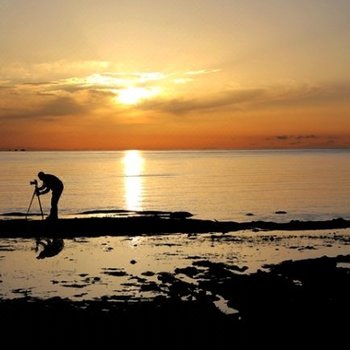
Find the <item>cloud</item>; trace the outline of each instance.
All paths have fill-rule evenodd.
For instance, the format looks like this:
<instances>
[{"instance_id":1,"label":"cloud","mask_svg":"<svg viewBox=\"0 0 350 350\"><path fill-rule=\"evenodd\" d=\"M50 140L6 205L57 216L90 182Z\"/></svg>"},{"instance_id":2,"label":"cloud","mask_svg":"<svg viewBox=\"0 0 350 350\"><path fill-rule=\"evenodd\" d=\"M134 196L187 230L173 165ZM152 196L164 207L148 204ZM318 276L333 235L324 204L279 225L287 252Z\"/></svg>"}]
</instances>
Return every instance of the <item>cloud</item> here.
<instances>
[{"instance_id":1,"label":"cloud","mask_svg":"<svg viewBox=\"0 0 350 350\"><path fill-rule=\"evenodd\" d=\"M235 107L240 109L244 104L249 103L253 100L256 101L263 98L264 90L258 89L253 89L249 90L240 90L230 91L212 96L207 95L200 98L196 98L188 99L184 98L170 99L166 100L162 99L147 101L140 105L139 108L146 110L154 110L174 114L184 114L194 112L200 112L211 111L227 107Z\"/></svg>"},{"instance_id":2,"label":"cloud","mask_svg":"<svg viewBox=\"0 0 350 350\"><path fill-rule=\"evenodd\" d=\"M291 135L278 135L271 137L266 138L266 141L273 145L282 147L289 146L297 146L301 147L316 146L321 146L330 145L328 146L336 145L344 141L340 136L328 135L301 134L297 135Z\"/></svg>"},{"instance_id":3,"label":"cloud","mask_svg":"<svg viewBox=\"0 0 350 350\"><path fill-rule=\"evenodd\" d=\"M2 101L2 106L0 106L0 117L2 120L31 118L48 119L60 118L69 115L81 115L82 113L93 114L95 109L102 110L108 113L108 109L117 113L123 109L115 103L115 97L125 89L132 87L135 88L142 87L145 89L156 89L158 83L162 82L172 75L168 75L160 72L112 72L96 73L84 76L73 76L62 79L48 80L44 80L39 77L37 80L31 80L23 71L22 67L16 71L21 71L22 75L22 81L17 81L16 76L11 80L2 80L0 92L0 97ZM57 62L54 64L41 66L46 71L49 67L54 68L56 63L57 70L63 62ZM177 75L183 75L183 73L177 73ZM89 65L94 67L94 63ZM32 78L33 72L30 73Z\"/></svg>"},{"instance_id":4,"label":"cloud","mask_svg":"<svg viewBox=\"0 0 350 350\"><path fill-rule=\"evenodd\" d=\"M197 112L209 112L225 108L229 111L255 110L265 108L284 108L314 106L325 104L340 103L349 103L350 99L350 83L326 84L322 85L302 84L294 84L288 84L268 87L264 87L248 89L242 88L202 95L201 97L181 97L166 99L162 98L146 101L137 108L145 110L150 110L178 115Z\"/></svg>"},{"instance_id":5,"label":"cloud","mask_svg":"<svg viewBox=\"0 0 350 350\"><path fill-rule=\"evenodd\" d=\"M189 71L185 72L185 75L200 75L204 74L215 73L220 71L220 69L200 69L202 70Z\"/></svg>"},{"instance_id":6,"label":"cloud","mask_svg":"<svg viewBox=\"0 0 350 350\"><path fill-rule=\"evenodd\" d=\"M315 139L316 137L315 135L311 134L309 135L278 135L271 138L268 139L270 140L274 140L272 139L281 140L298 140L311 139Z\"/></svg>"},{"instance_id":7,"label":"cloud","mask_svg":"<svg viewBox=\"0 0 350 350\"><path fill-rule=\"evenodd\" d=\"M83 80L77 79L69 79L69 80L38 82L18 84L3 86L0 90L0 99L2 102L0 106L0 116L1 120L12 120L31 119L51 120L69 116L79 116L93 114L95 110L102 106L107 107L110 105L110 98L116 95L108 89L98 88L88 86L84 86Z\"/></svg>"},{"instance_id":8,"label":"cloud","mask_svg":"<svg viewBox=\"0 0 350 350\"><path fill-rule=\"evenodd\" d=\"M45 119L50 120L66 116L77 115L81 115L86 112L86 108L78 103L72 98L68 97L57 97L52 99L37 106L20 105L15 109L6 109L0 110L0 118L3 120L12 120Z\"/></svg>"},{"instance_id":9,"label":"cloud","mask_svg":"<svg viewBox=\"0 0 350 350\"><path fill-rule=\"evenodd\" d=\"M250 88L239 87L240 84L217 81L213 84L213 74L218 73L219 69L199 69L195 71L187 71L170 73L154 72L117 72L102 70L114 68L112 64L108 62L92 61L72 63L64 69L64 76L75 69L81 72L88 72L92 74L84 75L71 75L61 79L44 79L43 73L34 79L35 69L42 69L46 72L54 67L58 71L65 61L60 61L50 64L38 65L32 72L24 74L21 80L17 77L4 77L0 85L0 98L2 102L0 109L0 118L27 118L31 117L46 118L58 118L70 115L92 114L97 110L105 112L121 113L123 107L118 105L115 98L123 89L132 88L156 89L161 93L151 95L138 104L128 106L128 111L163 113L169 115L178 115L229 112L234 117L236 111L250 111L255 112L260 110L287 109L294 107L304 107L336 103L350 103L350 82L341 82L330 84L303 84L292 82L271 86L261 86ZM16 72L26 72L23 67ZM231 85L238 88L226 88ZM95 69L94 73L90 72Z\"/></svg>"},{"instance_id":10,"label":"cloud","mask_svg":"<svg viewBox=\"0 0 350 350\"><path fill-rule=\"evenodd\" d=\"M337 103L348 102L350 98L350 82L340 82L319 84L299 83L292 82L292 83L270 87L267 92L268 98L262 103L267 107L278 107L283 106L287 108L297 106L305 107L306 106L313 106L332 103Z\"/></svg>"},{"instance_id":11,"label":"cloud","mask_svg":"<svg viewBox=\"0 0 350 350\"><path fill-rule=\"evenodd\" d=\"M15 83L34 82L41 80L52 80L69 78L73 76L80 77L107 71L113 67L113 63L106 61L95 61L93 60L77 61L57 60L52 62L33 64L18 62L14 62L0 67L0 74L1 78Z\"/></svg>"},{"instance_id":12,"label":"cloud","mask_svg":"<svg viewBox=\"0 0 350 350\"><path fill-rule=\"evenodd\" d=\"M37 116L63 116L81 114L86 111L86 108L78 103L73 98L67 97L58 97L41 107L37 112Z\"/></svg>"}]
</instances>

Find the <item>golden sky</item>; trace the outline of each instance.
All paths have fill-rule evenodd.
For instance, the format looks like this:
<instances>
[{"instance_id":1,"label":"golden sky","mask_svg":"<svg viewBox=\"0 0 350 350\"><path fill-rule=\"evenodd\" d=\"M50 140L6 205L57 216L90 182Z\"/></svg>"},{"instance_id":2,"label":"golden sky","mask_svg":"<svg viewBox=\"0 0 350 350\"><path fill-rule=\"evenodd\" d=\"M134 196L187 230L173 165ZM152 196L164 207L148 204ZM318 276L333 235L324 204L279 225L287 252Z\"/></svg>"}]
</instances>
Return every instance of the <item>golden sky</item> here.
<instances>
[{"instance_id":1,"label":"golden sky","mask_svg":"<svg viewBox=\"0 0 350 350\"><path fill-rule=\"evenodd\" d=\"M0 0L0 149L24 148L29 149L156 149L350 147L350 0L191 0Z\"/></svg>"}]
</instances>

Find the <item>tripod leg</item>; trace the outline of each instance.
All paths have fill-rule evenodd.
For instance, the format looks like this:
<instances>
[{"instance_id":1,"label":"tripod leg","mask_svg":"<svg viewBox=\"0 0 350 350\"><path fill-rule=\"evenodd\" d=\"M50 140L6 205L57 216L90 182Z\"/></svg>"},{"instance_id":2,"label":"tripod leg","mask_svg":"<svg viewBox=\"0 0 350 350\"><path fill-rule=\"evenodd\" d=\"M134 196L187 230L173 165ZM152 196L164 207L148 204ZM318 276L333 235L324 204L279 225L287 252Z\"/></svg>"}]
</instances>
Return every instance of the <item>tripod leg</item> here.
<instances>
[{"instance_id":1,"label":"tripod leg","mask_svg":"<svg viewBox=\"0 0 350 350\"><path fill-rule=\"evenodd\" d=\"M44 219L44 216L41 203L40 196L37 196L38 200L41 213L42 219Z\"/></svg>"},{"instance_id":2,"label":"tripod leg","mask_svg":"<svg viewBox=\"0 0 350 350\"><path fill-rule=\"evenodd\" d=\"M27 219L27 217L29 213L33 200L36 193L36 191L34 191L29 205L26 215L25 219Z\"/></svg>"}]
</instances>

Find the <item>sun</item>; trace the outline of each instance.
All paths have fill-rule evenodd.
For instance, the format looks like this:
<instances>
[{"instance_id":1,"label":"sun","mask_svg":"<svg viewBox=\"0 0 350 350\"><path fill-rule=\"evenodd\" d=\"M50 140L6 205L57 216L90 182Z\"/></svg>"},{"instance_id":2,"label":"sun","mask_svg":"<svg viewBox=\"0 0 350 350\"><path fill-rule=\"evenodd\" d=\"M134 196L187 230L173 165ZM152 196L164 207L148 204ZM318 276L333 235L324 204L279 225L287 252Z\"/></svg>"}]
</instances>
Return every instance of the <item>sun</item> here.
<instances>
[{"instance_id":1,"label":"sun","mask_svg":"<svg viewBox=\"0 0 350 350\"><path fill-rule=\"evenodd\" d=\"M133 87L129 87L119 91L118 94L116 98L117 102L118 102L125 105L134 105L139 103L144 100L159 94L159 88L153 88Z\"/></svg>"}]
</instances>

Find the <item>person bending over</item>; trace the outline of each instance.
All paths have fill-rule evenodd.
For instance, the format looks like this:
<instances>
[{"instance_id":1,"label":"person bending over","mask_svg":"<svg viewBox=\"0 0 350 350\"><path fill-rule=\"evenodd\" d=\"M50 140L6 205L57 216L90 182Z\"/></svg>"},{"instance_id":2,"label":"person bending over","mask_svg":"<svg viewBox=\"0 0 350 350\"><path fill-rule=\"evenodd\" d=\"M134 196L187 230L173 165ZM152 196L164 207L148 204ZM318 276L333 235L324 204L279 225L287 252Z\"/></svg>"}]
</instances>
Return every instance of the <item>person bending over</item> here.
<instances>
[{"instance_id":1,"label":"person bending over","mask_svg":"<svg viewBox=\"0 0 350 350\"><path fill-rule=\"evenodd\" d=\"M51 201L51 206L50 213L47 219L54 220L58 219L58 202L60 198L64 188L63 183L59 178L54 175L45 173L41 171L38 173L38 177L42 182L42 186L37 189L37 196L42 195L47 193L51 190L52 194Z\"/></svg>"}]
</instances>

